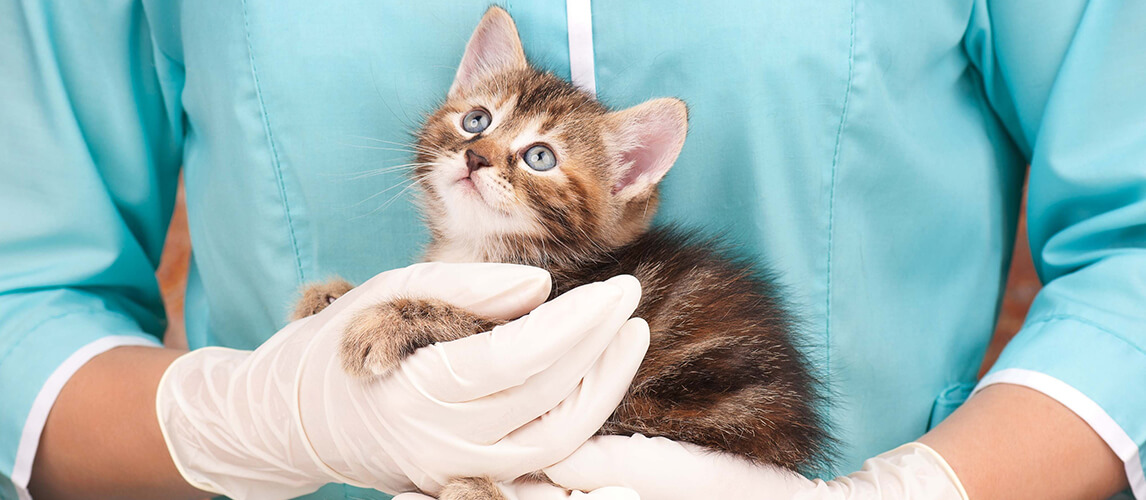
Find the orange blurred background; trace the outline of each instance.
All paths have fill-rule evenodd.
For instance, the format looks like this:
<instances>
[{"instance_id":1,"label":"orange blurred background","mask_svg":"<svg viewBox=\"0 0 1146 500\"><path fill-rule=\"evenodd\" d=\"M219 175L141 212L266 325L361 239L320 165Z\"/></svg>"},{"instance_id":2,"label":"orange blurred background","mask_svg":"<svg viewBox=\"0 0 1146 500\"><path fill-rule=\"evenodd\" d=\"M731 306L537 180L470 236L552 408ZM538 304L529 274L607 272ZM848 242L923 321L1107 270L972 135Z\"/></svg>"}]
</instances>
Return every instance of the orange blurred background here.
<instances>
[{"instance_id":1,"label":"orange blurred background","mask_svg":"<svg viewBox=\"0 0 1146 500\"><path fill-rule=\"evenodd\" d=\"M159 267L156 273L163 297L168 320L164 341L167 346L172 347L187 348L184 325L183 303L191 252L186 213L184 190L180 179L175 208L168 231Z\"/></svg>"},{"instance_id":2,"label":"orange blurred background","mask_svg":"<svg viewBox=\"0 0 1146 500\"><path fill-rule=\"evenodd\" d=\"M160 266L157 272L169 319L169 325L165 341L168 346L186 348L183 325L183 299L190 254L190 247L182 188L180 187L177 203L165 244ZM985 372L997 358L1003 347L1018 331L1029 307L1040 287L1032 262L1026 235L1025 216L1020 222L1015 248L1000 316L997 323L994 337L985 357L981 372Z\"/></svg>"}]
</instances>

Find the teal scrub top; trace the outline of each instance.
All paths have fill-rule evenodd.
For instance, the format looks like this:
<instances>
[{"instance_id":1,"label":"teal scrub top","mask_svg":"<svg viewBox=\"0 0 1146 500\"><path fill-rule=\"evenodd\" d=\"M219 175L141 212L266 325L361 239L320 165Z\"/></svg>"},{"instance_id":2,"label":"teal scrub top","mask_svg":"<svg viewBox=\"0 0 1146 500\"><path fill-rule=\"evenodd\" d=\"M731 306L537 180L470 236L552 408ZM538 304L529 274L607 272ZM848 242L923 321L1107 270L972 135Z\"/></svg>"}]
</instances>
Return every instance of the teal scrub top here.
<instances>
[{"instance_id":1,"label":"teal scrub top","mask_svg":"<svg viewBox=\"0 0 1146 500\"><path fill-rule=\"evenodd\" d=\"M1044 283L1023 328L982 383L1019 383L1048 394L1081 415L1120 457L1138 499L1146 499L1141 451L1146 439L1146 1L947 0L924 2L881 0L592 2L590 22L597 96L612 107L627 107L657 96L678 96L690 104L690 132L681 157L664 182L660 219L727 234L741 249L780 272L790 305L804 320L812 356L834 399L827 411L840 453L827 475L857 469L862 460L920 436L969 397L996 319L1029 162L1029 238L1037 270ZM212 344L252 350L281 327L300 284L337 274L354 281L415 262L427 240L399 171L378 171L411 161L403 146L422 116L444 98L470 34L488 3L277 0L202 2L171 0L11 0L0 5L0 497L23 498L43 422L60 387L82 362L115 345L159 342L166 322L155 276L182 168L194 257L186 295L187 337L193 348ZM517 21L529 60L566 78L571 74L566 2L510 0L505 4ZM318 494L326 498L386 498L378 493L331 485Z\"/></svg>"}]
</instances>

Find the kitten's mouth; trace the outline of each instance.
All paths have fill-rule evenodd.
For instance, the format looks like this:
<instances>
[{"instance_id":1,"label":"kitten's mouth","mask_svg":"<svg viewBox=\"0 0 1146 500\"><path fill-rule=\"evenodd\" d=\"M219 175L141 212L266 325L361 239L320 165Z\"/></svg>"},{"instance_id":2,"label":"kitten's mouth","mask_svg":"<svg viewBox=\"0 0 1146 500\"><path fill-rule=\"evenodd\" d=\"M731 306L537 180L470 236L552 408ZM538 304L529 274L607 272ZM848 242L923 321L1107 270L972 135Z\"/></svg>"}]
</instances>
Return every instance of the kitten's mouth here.
<instances>
[{"instance_id":1,"label":"kitten's mouth","mask_svg":"<svg viewBox=\"0 0 1146 500\"><path fill-rule=\"evenodd\" d=\"M463 197L473 197L480 203L490 208L496 208L486 196L482 189L478 187L476 180L469 175L467 175L455 181L456 188Z\"/></svg>"},{"instance_id":2,"label":"kitten's mouth","mask_svg":"<svg viewBox=\"0 0 1146 500\"><path fill-rule=\"evenodd\" d=\"M498 197L495 189L491 192L492 188L488 185L482 186L478 185L485 183L475 178L472 175L468 174L454 181L455 188L459 193L461 197L470 197L480 204L496 213L504 215L510 215L510 212L498 202Z\"/></svg>"},{"instance_id":3,"label":"kitten's mouth","mask_svg":"<svg viewBox=\"0 0 1146 500\"><path fill-rule=\"evenodd\" d=\"M486 200L474 180L471 176L468 175L461 178L456 181L457 189L460 190L463 196L476 196L484 202Z\"/></svg>"}]
</instances>

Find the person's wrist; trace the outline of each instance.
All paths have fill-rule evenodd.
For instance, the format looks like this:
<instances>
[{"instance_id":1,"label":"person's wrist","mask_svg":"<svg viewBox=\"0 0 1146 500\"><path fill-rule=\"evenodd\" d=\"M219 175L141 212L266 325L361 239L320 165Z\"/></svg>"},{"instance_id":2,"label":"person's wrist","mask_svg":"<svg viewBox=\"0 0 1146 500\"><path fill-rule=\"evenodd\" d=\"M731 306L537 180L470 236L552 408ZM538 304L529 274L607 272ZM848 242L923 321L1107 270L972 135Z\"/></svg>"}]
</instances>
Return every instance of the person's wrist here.
<instances>
[{"instance_id":1,"label":"person's wrist","mask_svg":"<svg viewBox=\"0 0 1146 500\"><path fill-rule=\"evenodd\" d=\"M266 384L248 380L250 363L256 362L252 352L216 347L206 347L184 354L170 364L160 380L156 398L156 411L164 441L179 473L191 486L212 493L243 497L257 481L261 470L273 470L264 486L300 494L316 490L328 481L327 472L304 451L312 453L287 402L290 389L277 384ZM268 401L281 401L281 408L260 408L242 407L234 402ZM248 391L284 391L281 398L249 397Z\"/></svg>"},{"instance_id":2,"label":"person's wrist","mask_svg":"<svg viewBox=\"0 0 1146 500\"><path fill-rule=\"evenodd\" d=\"M955 473L940 454L923 443L911 442L866 460L859 471L822 483L831 494L824 494L819 487L804 489L807 494L806 498L873 499L879 498L894 499L957 500L968 500L968 496Z\"/></svg>"}]
</instances>

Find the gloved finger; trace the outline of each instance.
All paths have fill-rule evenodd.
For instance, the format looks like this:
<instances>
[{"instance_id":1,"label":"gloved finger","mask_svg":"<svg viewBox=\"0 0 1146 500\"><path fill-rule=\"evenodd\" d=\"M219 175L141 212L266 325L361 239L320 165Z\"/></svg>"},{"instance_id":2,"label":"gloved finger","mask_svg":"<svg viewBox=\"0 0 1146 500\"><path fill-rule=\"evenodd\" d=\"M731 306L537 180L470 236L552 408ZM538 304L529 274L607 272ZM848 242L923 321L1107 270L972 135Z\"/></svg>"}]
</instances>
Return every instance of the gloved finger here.
<instances>
[{"instance_id":1,"label":"gloved finger","mask_svg":"<svg viewBox=\"0 0 1146 500\"><path fill-rule=\"evenodd\" d=\"M570 492L560 487L541 483L523 484L512 483L497 485L507 500L640 500L639 496L634 490L618 487L608 487L589 492L574 491ZM393 500L434 500L433 497L417 493L404 493L395 496Z\"/></svg>"},{"instance_id":2,"label":"gloved finger","mask_svg":"<svg viewBox=\"0 0 1146 500\"><path fill-rule=\"evenodd\" d=\"M381 273L354 290L362 290L355 301L368 306L396 297L416 297L435 298L460 307L485 317L508 320L517 318L529 312L546 300L551 292L551 281L549 273L543 269L522 265L491 263L449 263L431 262L418 264L397 270Z\"/></svg>"},{"instance_id":3,"label":"gloved finger","mask_svg":"<svg viewBox=\"0 0 1146 500\"><path fill-rule=\"evenodd\" d=\"M587 389L582 385L585 377L594 366L606 361L598 351L595 339L587 339L550 367L527 380L523 384L467 404L467 411L471 411L476 415L497 415L497 419L485 428L476 426L471 429L470 438L477 442L492 443L504 437L510 432L523 426L552 410L568 398L576 395L574 391ZM647 323L641 318L631 318L620 329L648 329ZM622 390L617 397L618 404L628 386L628 379L614 381L618 384L615 390ZM507 406L513 408L513 412L497 412L493 409ZM638 355L643 358L643 351Z\"/></svg>"},{"instance_id":4,"label":"gloved finger","mask_svg":"<svg viewBox=\"0 0 1146 500\"><path fill-rule=\"evenodd\" d=\"M632 276L619 276L606 281L582 286L538 307L525 317L488 332L420 349L403 361L403 372L430 397L447 403L469 402L493 394L500 408L507 409L526 401L519 398L507 406L506 399L511 396L496 393L520 386L529 378L547 369L575 349L584 361L581 373L567 373L569 380L575 383L611 341L620 327L632 314L640 300L640 285ZM515 413L528 414L528 421L558 403L566 394L554 393L552 387L533 387L529 398L548 398L550 405L541 404L542 409Z\"/></svg>"},{"instance_id":5,"label":"gloved finger","mask_svg":"<svg viewBox=\"0 0 1146 500\"><path fill-rule=\"evenodd\" d=\"M639 495L633 490L620 487L607 487L589 492L575 491L569 491L564 488L546 483L515 481L511 483L500 483L496 485L507 500L640 500Z\"/></svg>"},{"instance_id":6,"label":"gloved finger","mask_svg":"<svg viewBox=\"0 0 1146 500\"><path fill-rule=\"evenodd\" d=\"M782 498L795 489L793 485L808 482L802 477L789 471L770 466L754 465L741 457L709 450L687 443L682 443L659 437L649 438L639 434L631 436L600 436L592 438L571 455L560 462L545 469L546 474L556 483L567 488L590 490L606 486L622 486L635 490L641 497L662 500L705 498L716 492L727 498L751 498L765 491Z\"/></svg>"},{"instance_id":7,"label":"gloved finger","mask_svg":"<svg viewBox=\"0 0 1146 500\"><path fill-rule=\"evenodd\" d=\"M622 487L605 487L589 492L573 491L570 498L574 499L613 500L640 500L639 494L634 490Z\"/></svg>"},{"instance_id":8,"label":"gloved finger","mask_svg":"<svg viewBox=\"0 0 1146 500\"><path fill-rule=\"evenodd\" d=\"M580 386L584 377L601 359L602 353L615 337L628 320L627 307L614 312L581 342L547 368L514 387L466 403L464 411L473 415L468 419L471 423L468 438L479 443L494 443L510 432L534 420L557 406ZM622 302L640 300L630 294L622 298ZM626 277L616 279L625 282L632 278ZM646 328L643 320L638 320Z\"/></svg>"},{"instance_id":9,"label":"gloved finger","mask_svg":"<svg viewBox=\"0 0 1146 500\"><path fill-rule=\"evenodd\" d=\"M579 446L596 433L624 396L649 346L649 327L643 319L633 318L627 322L597 362L584 377L580 385L559 404L547 413L516 430L484 451L490 459L488 474L492 477L514 477L552 464L574 452Z\"/></svg>"},{"instance_id":10,"label":"gloved finger","mask_svg":"<svg viewBox=\"0 0 1146 500\"><path fill-rule=\"evenodd\" d=\"M660 477L648 477L651 471L667 470L671 463L691 460L686 450L678 449L676 443L666 442L636 434L632 436L599 436L587 441L571 455L544 470L547 476L556 483L568 488L591 490L608 485L619 485L635 488L647 497L655 497L658 489L656 483L662 482Z\"/></svg>"},{"instance_id":11,"label":"gloved finger","mask_svg":"<svg viewBox=\"0 0 1146 500\"><path fill-rule=\"evenodd\" d=\"M605 487L588 492L574 491L570 494L570 499L585 500L640 500L639 494L634 490L622 487Z\"/></svg>"}]
</instances>

